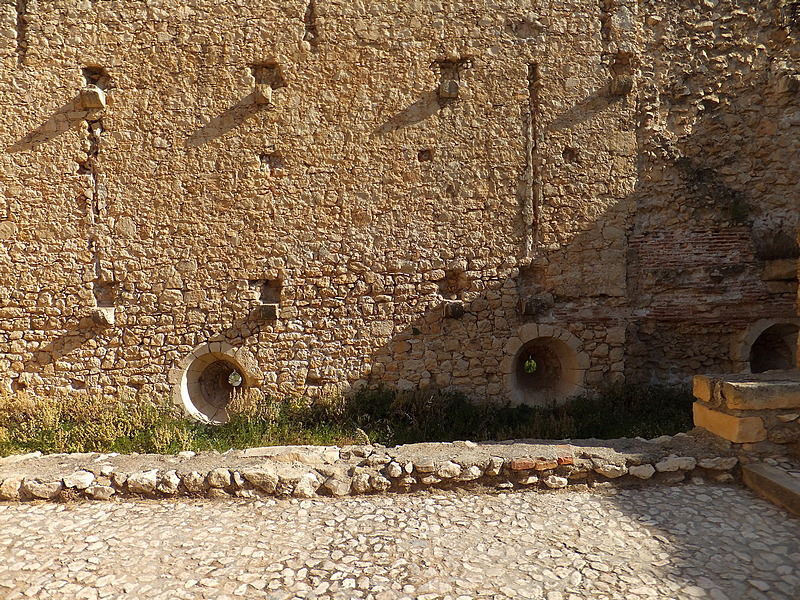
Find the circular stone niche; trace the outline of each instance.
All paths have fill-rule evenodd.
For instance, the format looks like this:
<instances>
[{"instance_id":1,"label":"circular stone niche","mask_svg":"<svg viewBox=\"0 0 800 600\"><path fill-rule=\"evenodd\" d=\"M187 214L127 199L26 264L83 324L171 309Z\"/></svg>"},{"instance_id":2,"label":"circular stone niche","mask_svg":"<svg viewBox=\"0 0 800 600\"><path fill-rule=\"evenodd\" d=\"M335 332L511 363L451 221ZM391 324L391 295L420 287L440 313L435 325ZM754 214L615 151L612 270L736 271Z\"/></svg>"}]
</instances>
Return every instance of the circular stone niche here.
<instances>
[{"instance_id":1,"label":"circular stone niche","mask_svg":"<svg viewBox=\"0 0 800 600\"><path fill-rule=\"evenodd\" d=\"M247 382L243 369L232 360L230 356L217 353L207 353L196 358L185 372L182 393L182 398L184 406L191 415L201 420L216 423L225 423L228 419L227 406L236 392L246 390Z\"/></svg>"},{"instance_id":2,"label":"circular stone niche","mask_svg":"<svg viewBox=\"0 0 800 600\"><path fill-rule=\"evenodd\" d=\"M523 403L534 405L546 405L559 402L579 392L581 381L581 373L576 352L562 340L552 337L540 337L527 342L518 350L514 362L513 385Z\"/></svg>"}]
</instances>

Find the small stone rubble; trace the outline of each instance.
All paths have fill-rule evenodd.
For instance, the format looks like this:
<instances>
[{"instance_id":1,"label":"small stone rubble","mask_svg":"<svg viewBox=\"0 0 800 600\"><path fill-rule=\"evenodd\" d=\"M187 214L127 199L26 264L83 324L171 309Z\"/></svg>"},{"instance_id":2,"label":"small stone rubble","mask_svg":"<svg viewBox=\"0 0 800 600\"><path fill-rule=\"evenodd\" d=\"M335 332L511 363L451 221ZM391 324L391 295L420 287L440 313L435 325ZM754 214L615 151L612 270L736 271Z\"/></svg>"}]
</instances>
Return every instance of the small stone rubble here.
<instances>
[{"instance_id":1,"label":"small stone rubble","mask_svg":"<svg viewBox=\"0 0 800 600\"><path fill-rule=\"evenodd\" d=\"M0 458L0 500L65 500L78 499L107 500L119 497L157 497L259 498L268 496L310 498L318 495L343 496L392 492L401 493L433 488L481 487L499 489L527 488L554 489L636 485L648 482L672 484L697 478L723 483L736 480L738 459L728 444L698 430L689 434L661 437L649 441L640 438L603 441L593 440L562 442L515 441L477 444L467 441L448 443L425 443L386 448L380 445L333 447L293 446L254 448L224 452L182 452L175 455L60 454L43 456L37 453Z\"/></svg>"}]
</instances>

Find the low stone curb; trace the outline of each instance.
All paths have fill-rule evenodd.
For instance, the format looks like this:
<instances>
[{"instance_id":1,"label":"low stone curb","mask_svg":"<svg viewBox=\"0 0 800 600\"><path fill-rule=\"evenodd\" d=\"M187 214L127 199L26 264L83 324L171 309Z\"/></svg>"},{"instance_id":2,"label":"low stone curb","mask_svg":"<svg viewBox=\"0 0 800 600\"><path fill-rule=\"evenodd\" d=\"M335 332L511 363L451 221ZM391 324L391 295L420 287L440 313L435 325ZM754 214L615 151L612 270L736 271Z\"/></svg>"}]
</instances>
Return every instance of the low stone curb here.
<instances>
[{"instance_id":1,"label":"low stone curb","mask_svg":"<svg viewBox=\"0 0 800 600\"><path fill-rule=\"evenodd\" d=\"M764 463L745 464L742 470L743 480L746 486L773 503L784 508L795 515L800 517L800 479L789 474L783 470Z\"/></svg>"},{"instance_id":2,"label":"low stone curb","mask_svg":"<svg viewBox=\"0 0 800 600\"><path fill-rule=\"evenodd\" d=\"M729 446L701 432L651 440L637 439L544 442L522 441L478 444L470 442L416 444L387 448L376 446L317 447L309 446L252 448L219 454L184 452L174 455L59 454L43 456L37 453L0 458L0 500L12 501L89 499L94 500L133 497L161 498L165 497L252 498L274 496L310 498L317 495L342 496L376 493L402 493L434 488L483 487L501 489L526 488L552 489L600 487L653 483L676 484L688 478L701 478L716 482L733 482L739 477L738 460Z\"/></svg>"}]
</instances>

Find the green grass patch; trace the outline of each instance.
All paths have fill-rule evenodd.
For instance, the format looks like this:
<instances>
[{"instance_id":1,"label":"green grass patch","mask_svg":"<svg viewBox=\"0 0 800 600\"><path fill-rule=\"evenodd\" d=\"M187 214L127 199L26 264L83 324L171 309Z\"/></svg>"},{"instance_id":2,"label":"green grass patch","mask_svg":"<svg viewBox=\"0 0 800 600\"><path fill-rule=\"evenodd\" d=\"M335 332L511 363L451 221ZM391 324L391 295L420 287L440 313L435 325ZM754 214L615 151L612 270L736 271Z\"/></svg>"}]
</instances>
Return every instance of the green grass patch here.
<instances>
[{"instance_id":1,"label":"green grass patch","mask_svg":"<svg viewBox=\"0 0 800 600\"><path fill-rule=\"evenodd\" d=\"M600 395L576 397L557 407L512 406L494 403L477 403L457 392L426 389L395 391L387 388L365 389L347 397L336 396L319 399L289 398L280 400L251 391L234 399L229 407L232 416L226 425L209 425L188 420L168 398L139 397L111 399L83 394L64 394L51 397L31 397L21 394L0 396L0 453L4 455L38 450L44 453L67 452L173 453L183 450L220 450L270 445L301 444L329 445L374 442L390 445L427 441L533 439L563 439L641 437L648 438L690 430L692 395L680 389L661 386L617 385L609 386Z\"/></svg>"}]
</instances>

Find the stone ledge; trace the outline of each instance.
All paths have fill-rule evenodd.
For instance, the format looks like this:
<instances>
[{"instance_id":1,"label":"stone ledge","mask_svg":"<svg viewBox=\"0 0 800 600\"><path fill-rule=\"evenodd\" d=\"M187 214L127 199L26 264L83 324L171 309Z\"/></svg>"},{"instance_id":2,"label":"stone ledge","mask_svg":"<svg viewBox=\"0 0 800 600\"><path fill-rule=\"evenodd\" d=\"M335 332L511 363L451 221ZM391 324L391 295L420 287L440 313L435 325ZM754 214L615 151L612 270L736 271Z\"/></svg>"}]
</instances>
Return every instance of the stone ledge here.
<instances>
[{"instance_id":1,"label":"stone ledge","mask_svg":"<svg viewBox=\"0 0 800 600\"><path fill-rule=\"evenodd\" d=\"M742 466L742 475L744 483L751 489L768 500L784 508L795 515L800 516L800 479L792 476L782 470L764 463L753 463Z\"/></svg>"},{"instance_id":2,"label":"stone ledge","mask_svg":"<svg viewBox=\"0 0 800 600\"><path fill-rule=\"evenodd\" d=\"M800 376L796 380L788 379L765 381L723 381L721 393L727 407L731 409L746 410L785 409L800 408Z\"/></svg>"},{"instance_id":3,"label":"stone ledge","mask_svg":"<svg viewBox=\"0 0 800 600\"><path fill-rule=\"evenodd\" d=\"M693 392L696 398L713 406L723 406L732 410L763 410L800 408L800 370L778 371L755 374L742 374L711 376L699 375L694 377Z\"/></svg>"},{"instance_id":4,"label":"stone ledge","mask_svg":"<svg viewBox=\"0 0 800 600\"><path fill-rule=\"evenodd\" d=\"M210 498L280 496L311 497L317 495L339 496L373 493L401 493L434 488L477 487L502 489L525 488L553 489L651 483L677 484L689 477L700 477L719 482L735 481L738 460L729 446L700 430L690 433L647 440L641 439L562 441L522 441L487 443L462 442L413 444L391 448L376 446L315 447L311 446L257 448L216 453L183 452L176 455L61 454L42 456L37 453L0 459L0 500L57 500L80 499L104 500L129 497L206 497Z\"/></svg>"}]
</instances>

